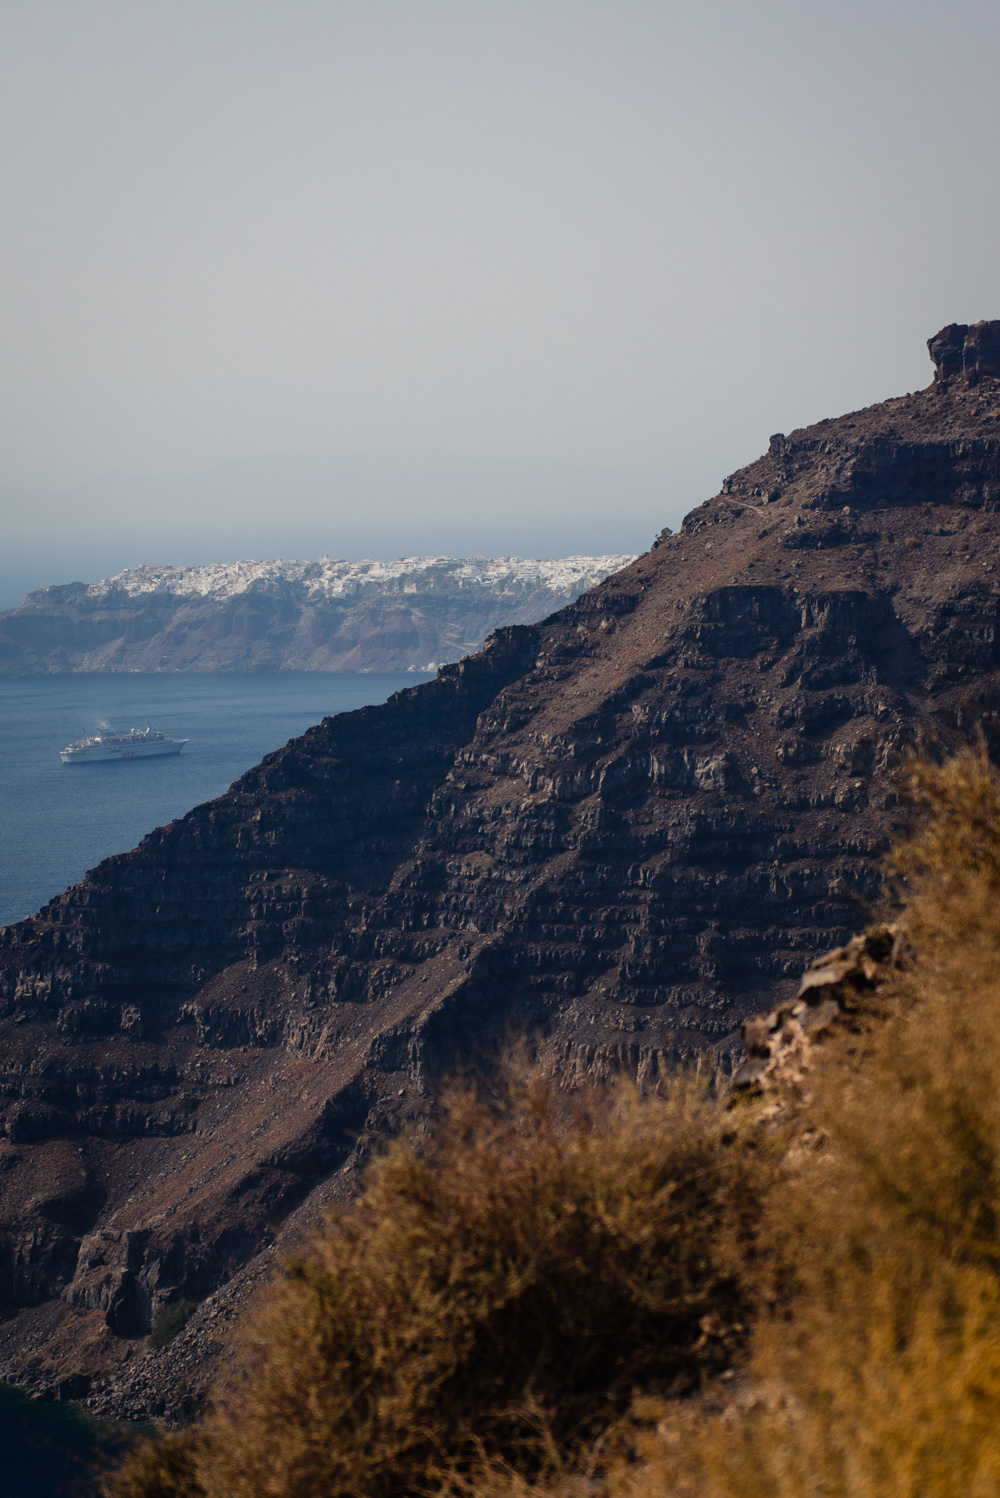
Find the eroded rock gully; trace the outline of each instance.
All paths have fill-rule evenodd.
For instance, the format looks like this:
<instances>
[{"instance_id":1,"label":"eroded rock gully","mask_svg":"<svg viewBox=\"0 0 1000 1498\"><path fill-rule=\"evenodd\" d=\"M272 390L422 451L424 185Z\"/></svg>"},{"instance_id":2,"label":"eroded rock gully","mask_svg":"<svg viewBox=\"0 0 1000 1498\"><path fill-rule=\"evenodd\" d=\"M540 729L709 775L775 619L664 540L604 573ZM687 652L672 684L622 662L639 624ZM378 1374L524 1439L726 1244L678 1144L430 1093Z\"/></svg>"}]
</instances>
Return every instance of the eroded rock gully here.
<instances>
[{"instance_id":1,"label":"eroded rock gully","mask_svg":"<svg viewBox=\"0 0 1000 1498\"><path fill-rule=\"evenodd\" d=\"M646 1071L712 1046L725 1067L738 1057L740 1021L789 997L804 966L862 925L892 816L894 757L922 731L961 734L1000 703L1000 378L987 359L993 333L938 335L938 377L929 389L771 440L770 449L636 562L543 623L500 631L482 652L379 707L328 720L264 760L219 799L160 829L0 938L0 1086L5 1134L0 1147L0 1301L18 1315L0 1326L0 1372L29 1383L116 1370L91 1396L125 1412L178 1415L197 1392L219 1324L281 1243L348 1185L366 1136L421 1110L440 1075L493 1049L509 1031L536 1031L543 1060L570 1075ZM140 1357L157 1310L181 1296L203 1305L172 1351Z\"/></svg>"}]
</instances>

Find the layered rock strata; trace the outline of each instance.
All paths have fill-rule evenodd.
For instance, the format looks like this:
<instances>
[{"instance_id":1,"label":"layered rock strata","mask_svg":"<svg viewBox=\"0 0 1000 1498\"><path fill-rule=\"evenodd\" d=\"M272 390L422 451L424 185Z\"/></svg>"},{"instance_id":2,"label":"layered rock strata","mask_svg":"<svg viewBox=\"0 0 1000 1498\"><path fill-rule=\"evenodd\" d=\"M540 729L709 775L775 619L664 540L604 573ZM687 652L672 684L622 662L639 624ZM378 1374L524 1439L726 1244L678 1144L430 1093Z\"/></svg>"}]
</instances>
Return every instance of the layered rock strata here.
<instances>
[{"instance_id":1,"label":"layered rock strata","mask_svg":"<svg viewBox=\"0 0 1000 1498\"><path fill-rule=\"evenodd\" d=\"M512 1032L533 1032L543 1061L569 1077L624 1071L639 1077L711 1047L724 1067L741 1058L738 1026L751 1013L782 1006L804 965L862 925L893 814L895 760L920 734L963 735L1000 704L1000 377L981 371L938 378L930 389L783 436L639 560L540 625L500 630L481 652L383 705L326 721L267 758L219 799L162 828L1 937L3 1143L0 1147L0 1298L22 1313L0 1330L5 1370L54 1378L120 1364L164 1306L181 1297L204 1303L191 1326L209 1347L220 1294L228 1305L278 1241L340 1190L369 1134L424 1108L442 1074L487 1056ZM136 1414L142 1367L133 1365L129 1411Z\"/></svg>"}]
</instances>

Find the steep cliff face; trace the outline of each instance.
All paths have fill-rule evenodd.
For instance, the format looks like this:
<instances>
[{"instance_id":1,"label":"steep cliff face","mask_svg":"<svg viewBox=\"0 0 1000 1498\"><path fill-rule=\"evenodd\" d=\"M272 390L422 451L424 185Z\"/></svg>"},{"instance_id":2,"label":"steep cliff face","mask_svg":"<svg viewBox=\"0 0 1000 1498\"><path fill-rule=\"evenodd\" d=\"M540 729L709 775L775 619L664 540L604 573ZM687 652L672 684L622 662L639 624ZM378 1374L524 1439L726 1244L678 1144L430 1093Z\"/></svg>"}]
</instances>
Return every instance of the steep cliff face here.
<instances>
[{"instance_id":1,"label":"steep cliff face","mask_svg":"<svg viewBox=\"0 0 1000 1498\"><path fill-rule=\"evenodd\" d=\"M0 1332L0 1358L44 1356L63 1371L112 1364L171 1299L209 1297L189 1335L209 1339L220 1306L292 1222L341 1189L360 1135L418 1110L442 1073L491 1049L512 1029L536 1032L543 1059L570 1074L649 1071L712 1046L725 1066L737 1053L740 1021L783 1000L805 965L861 924L893 812L893 758L922 732L963 733L1000 703L1000 377L978 370L941 377L927 390L772 440L769 449L645 556L539 626L504 629L478 654L381 706L327 721L264 760L222 797L152 835L1 937L2 1095L0 1297L24 1311ZM131 1373L131 1409L172 1407L155 1359Z\"/></svg>"},{"instance_id":2,"label":"steep cliff face","mask_svg":"<svg viewBox=\"0 0 1000 1498\"><path fill-rule=\"evenodd\" d=\"M33 592L20 608L0 614L0 676L66 672L241 672L274 670L371 671L428 670L477 650L496 627L536 620L567 603L634 558L622 555L539 560L429 557L387 562L241 562L193 567L146 566L130 569L98 584L74 583Z\"/></svg>"}]
</instances>

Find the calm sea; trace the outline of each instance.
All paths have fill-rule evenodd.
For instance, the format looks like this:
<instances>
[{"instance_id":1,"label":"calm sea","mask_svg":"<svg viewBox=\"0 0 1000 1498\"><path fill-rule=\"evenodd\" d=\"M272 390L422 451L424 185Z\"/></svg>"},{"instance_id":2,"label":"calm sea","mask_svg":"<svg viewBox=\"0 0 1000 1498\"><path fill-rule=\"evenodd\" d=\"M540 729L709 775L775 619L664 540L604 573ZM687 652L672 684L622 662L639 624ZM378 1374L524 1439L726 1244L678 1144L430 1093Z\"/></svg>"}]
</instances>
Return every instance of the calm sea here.
<instances>
[{"instance_id":1,"label":"calm sea","mask_svg":"<svg viewBox=\"0 0 1000 1498\"><path fill-rule=\"evenodd\" d=\"M415 686L426 678L397 674L342 675L312 672L285 672L259 676L90 674L0 680L0 926L30 915L108 855L132 848L144 834L222 792L248 768L323 717L382 701L398 689ZM67 743L105 727L126 729L148 723L172 737L191 739L179 757L66 766L58 756Z\"/></svg>"}]
</instances>

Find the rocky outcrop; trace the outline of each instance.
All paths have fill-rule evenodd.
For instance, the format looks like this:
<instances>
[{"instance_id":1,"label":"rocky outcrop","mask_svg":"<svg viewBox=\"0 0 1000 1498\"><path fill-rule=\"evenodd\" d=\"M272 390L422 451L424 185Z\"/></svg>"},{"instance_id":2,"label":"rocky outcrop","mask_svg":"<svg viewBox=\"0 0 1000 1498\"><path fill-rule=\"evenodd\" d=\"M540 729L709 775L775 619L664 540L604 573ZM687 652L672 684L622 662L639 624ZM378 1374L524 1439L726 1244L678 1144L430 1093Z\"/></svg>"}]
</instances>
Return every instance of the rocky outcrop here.
<instances>
[{"instance_id":1,"label":"rocky outcrop","mask_svg":"<svg viewBox=\"0 0 1000 1498\"><path fill-rule=\"evenodd\" d=\"M962 379L971 386L984 376L1000 377L1000 319L970 325L949 324L928 341L928 348L935 367L935 383L954 379Z\"/></svg>"},{"instance_id":2,"label":"rocky outcrop","mask_svg":"<svg viewBox=\"0 0 1000 1498\"><path fill-rule=\"evenodd\" d=\"M104 864L0 941L0 1087L5 1133L0 1149L0 1297L20 1314L0 1328L0 1366L50 1379L139 1364L132 1353L161 1309L181 1298L200 1302L191 1338L324 1203L345 1192L368 1139L431 1106L438 1079L460 1064L480 1064L513 1032L531 1032L544 1063L572 1076L645 1075L709 1048L724 1071L742 1064L741 1022L764 1010L805 1032L822 1006L794 1010L797 974L863 924L895 808L894 763L923 732L959 736L1000 707L1000 379L983 373L975 385L959 379L770 441L770 449L645 555L541 624L500 630L482 651L379 707L328 720L264 760L226 793ZM127 1408L135 1414L142 1374L135 1370Z\"/></svg>"},{"instance_id":3,"label":"rocky outcrop","mask_svg":"<svg viewBox=\"0 0 1000 1498\"><path fill-rule=\"evenodd\" d=\"M808 1076L820 1047L832 1036L856 1029L870 1019L882 994L899 964L899 932L894 925L876 925L819 959L808 968L795 994L768 1012L746 1019L740 1031L747 1057L732 1079L733 1096L769 1094L782 1115L808 1097Z\"/></svg>"},{"instance_id":4,"label":"rocky outcrop","mask_svg":"<svg viewBox=\"0 0 1000 1498\"><path fill-rule=\"evenodd\" d=\"M424 672L478 650L489 633L505 625L534 622L570 601L634 558L623 555L542 560L429 557L387 562L240 562L187 568L142 566L95 584L74 583L33 592L20 608L0 614L0 676L68 672L237 672L283 670L355 672Z\"/></svg>"}]
</instances>

